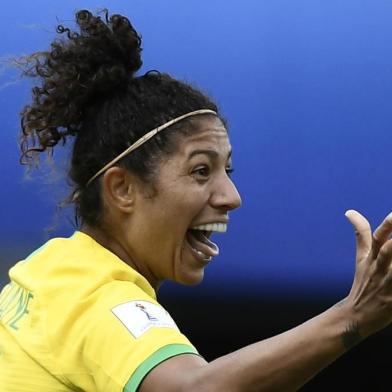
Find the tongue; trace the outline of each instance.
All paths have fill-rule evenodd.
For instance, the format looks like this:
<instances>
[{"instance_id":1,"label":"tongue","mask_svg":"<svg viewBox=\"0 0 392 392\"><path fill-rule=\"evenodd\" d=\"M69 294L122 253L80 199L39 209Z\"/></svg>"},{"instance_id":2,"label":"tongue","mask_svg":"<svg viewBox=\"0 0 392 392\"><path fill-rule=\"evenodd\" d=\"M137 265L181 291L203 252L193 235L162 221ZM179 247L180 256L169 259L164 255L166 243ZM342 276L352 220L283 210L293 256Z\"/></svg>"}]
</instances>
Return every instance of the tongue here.
<instances>
[{"instance_id":1,"label":"tongue","mask_svg":"<svg viewBox=\"0 0 392 392\"><path fill-rule=\"evenodd\" d=\"M217 245L211 241L200 231L192 230L187 231L187 238L189 243L194 250L200 251L204 254L209 257L213 257L219 255L219 249Z\"/></svg>"}]
</instances>

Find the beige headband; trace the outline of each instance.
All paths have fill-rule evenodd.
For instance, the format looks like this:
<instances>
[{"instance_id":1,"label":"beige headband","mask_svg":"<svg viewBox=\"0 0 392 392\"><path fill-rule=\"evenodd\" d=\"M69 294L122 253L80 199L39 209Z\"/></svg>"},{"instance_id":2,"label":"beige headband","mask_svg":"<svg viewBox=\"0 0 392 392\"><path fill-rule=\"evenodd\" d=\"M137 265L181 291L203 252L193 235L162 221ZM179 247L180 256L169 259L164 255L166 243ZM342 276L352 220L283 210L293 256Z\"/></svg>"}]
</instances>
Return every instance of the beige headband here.
<instances>
[{"instance_id":1,"label":"beige headband","mask_svg":"<svg viewBox=\"0 0 392 392\"><path fill-rule=\"evenodd\" d=\"M124 151L107 164L88 180L86 187L95 179L115 164L124 157L139 147L154 136L159 132L184 119L193 116L201 114L209 114L218 115L215 111L208 109L203 109L199 110L193 111L173 119L154 129L150 131L143 136L134 143Z\"/></svg>"}]
</instances>

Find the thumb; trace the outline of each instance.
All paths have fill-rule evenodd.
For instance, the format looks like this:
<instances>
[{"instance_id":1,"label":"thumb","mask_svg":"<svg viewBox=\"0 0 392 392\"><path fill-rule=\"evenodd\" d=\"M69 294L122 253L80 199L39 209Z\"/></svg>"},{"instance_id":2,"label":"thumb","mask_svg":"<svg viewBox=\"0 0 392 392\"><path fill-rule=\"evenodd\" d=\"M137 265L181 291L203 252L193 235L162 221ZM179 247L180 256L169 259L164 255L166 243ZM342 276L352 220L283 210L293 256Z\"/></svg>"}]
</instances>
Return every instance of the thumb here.
<instances>
[{"instance_id":1,"label":"thumb","mask_svg":"<svg viewBox=\"0 0 392 392\"><path fill-rule=\"evenodd\" d=\"M358 212L354 210L349 210L344 214L354 227L356 236L356 256L357 262L361 261L367 257L371 249L372 245L372 233L370 225L366 218Z\"/></svg>"}]
</instances>

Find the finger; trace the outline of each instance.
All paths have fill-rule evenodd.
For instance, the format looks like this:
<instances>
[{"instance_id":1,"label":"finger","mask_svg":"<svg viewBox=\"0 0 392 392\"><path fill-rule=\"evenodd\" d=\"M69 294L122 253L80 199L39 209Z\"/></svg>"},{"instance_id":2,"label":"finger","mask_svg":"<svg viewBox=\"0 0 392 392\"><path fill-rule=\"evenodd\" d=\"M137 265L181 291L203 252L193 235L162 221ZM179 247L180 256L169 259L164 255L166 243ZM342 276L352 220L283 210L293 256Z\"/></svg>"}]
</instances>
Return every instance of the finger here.
<instances>
[{"instance_id":1,"label":"finger","mask_svg":"<svg viewBox=\"0 0 392 392\"><path fill-rule=\"evenodd\" d=\"M380 249L376 261L377 259L377 267L381 269L381 270L385 270L389 267L390 267L392 259L392 241L391 239L387 241L386 241L382 247Z\"/></svg>"},{"instance_id":2,"label":"finger","mask_svg":"<svg viewBox=\"0 0 392 392\"><path fill-rule=\"evenodd\" d=\"M386 216L386 217L379 227L375 230L373 234L373 237L372 252L375 259L380 249L389 238L391 236L392 232L392 213Z\"/></svg>"},{"instance_id":3,"label":"finger","mask_svg":"<svg viewBox=\"0 0 392 392\"><path fill-rule=\"evenodd\" d=\"M357 261L362 260L367 257L371 249L372 245L372 234L370 225L366 218L358 212L354 210L347 210L345 215L354 227L356 236L356 243Z\"/></svg>"}]
</instances>

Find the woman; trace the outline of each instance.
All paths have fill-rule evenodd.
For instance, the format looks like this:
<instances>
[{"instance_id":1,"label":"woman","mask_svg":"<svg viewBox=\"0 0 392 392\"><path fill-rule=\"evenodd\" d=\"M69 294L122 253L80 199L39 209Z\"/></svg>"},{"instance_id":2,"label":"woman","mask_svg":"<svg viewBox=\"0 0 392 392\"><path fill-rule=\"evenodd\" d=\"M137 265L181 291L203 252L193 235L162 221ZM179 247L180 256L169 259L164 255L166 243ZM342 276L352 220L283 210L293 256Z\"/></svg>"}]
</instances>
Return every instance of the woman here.
<instances>
[{"instance_id":1,"label":"woman","mask_svg":"<svg viewBox=\"0 0 392 392\"><path fill-rule=\"evenodd\" d=\"M209 237L213 231L226 231L229 211L240 206L240 196L230 179L231 165L231 148L224 120L211 100L190 86L158 72L134 76L141 65L140 38L127 19L119 15L106 16L105 21L85 10L76 13L79 34L59 25L58 32L67 38L54 41L50 50L29 56L27 74L41 78L41 85L33 89L33 102L22 111L22 160L32 162L42 152L50 152L60 142L74 142L69 174L74 186L72 198L80 228L71 238L54 238L10 270L10 282L0 295L0 389L6 391L212 391L295 391L315 374L364 338L389 324L392 318L391 255L392 216L388 216L372 236L369 224L359 213L350 210L346 215L357 231L357 268L351 292L343 301L313 319L283 334L252 345L208 363L203 359L156 300L156 291L163 280L170 279L183 284L197 284L203 279L204 269L219 250Z\"/></svg>"}]
</instances>

